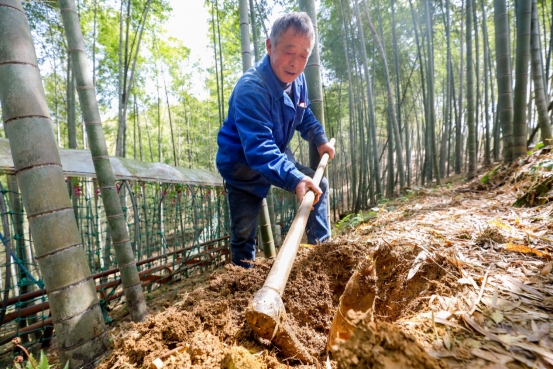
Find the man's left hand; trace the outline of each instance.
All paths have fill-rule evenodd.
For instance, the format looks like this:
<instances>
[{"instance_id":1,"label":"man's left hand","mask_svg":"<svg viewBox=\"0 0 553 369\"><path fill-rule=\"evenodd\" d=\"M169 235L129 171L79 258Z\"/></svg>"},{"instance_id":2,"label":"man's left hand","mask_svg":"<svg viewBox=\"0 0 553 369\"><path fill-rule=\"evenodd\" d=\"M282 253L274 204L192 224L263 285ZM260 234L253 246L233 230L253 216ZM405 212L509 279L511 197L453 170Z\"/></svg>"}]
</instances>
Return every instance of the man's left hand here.
<instances>
[{"instance_id":1,"label":"man's left hand","mask_svg":"<svg viewBox=\"0 0 553 369\"><path fill-rule=\"evenodd\" d=\"M329 155L329 161L332 160L335 154L335 148L327 142L321 145L317 148L320 157L321 156L322 157L324 153L328 153Z\"/></svg>"}]
</instances>

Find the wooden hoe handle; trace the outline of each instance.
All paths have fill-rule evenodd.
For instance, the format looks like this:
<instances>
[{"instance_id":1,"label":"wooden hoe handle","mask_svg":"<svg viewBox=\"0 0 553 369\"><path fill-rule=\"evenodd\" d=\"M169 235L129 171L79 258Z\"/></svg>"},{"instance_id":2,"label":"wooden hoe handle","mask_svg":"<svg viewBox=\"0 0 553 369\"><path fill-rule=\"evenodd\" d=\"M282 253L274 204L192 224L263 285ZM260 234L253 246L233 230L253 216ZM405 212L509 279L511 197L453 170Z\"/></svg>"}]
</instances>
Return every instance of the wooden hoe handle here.
<instances>
[{"instance_id":1,"label":"wooden hoe handle","mask_svg":"<svg viewBox=\"0 0 553 369\"><path fill-rule=\"evenodd\" d=\"M297 214L283 243L263 287L267 287L276 290L281 297L286 284L303 235L308 218L314 202L315 196L314 192L309 190L304 197ZM326 167L329 160L329 154L324 152L316 171L313 180L317 186L319 185ZM328 144L335 146L335 140L333 137Z\"/></svg>"}]
</instances>

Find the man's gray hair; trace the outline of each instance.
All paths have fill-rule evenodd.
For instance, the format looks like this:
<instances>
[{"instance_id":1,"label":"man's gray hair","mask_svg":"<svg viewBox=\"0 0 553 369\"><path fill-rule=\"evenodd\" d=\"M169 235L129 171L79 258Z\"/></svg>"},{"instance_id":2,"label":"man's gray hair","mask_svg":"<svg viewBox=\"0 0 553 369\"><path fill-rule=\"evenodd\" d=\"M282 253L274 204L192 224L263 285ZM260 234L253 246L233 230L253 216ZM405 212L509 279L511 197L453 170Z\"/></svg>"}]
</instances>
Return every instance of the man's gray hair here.
<instances>
[{"instance_id":1,"label":"man's gray hair","mask_svg":"<svg viewBox=\"0 0 553 369\"><path fill-rule=\"evenodd\" d=\"M282 35L291 27L300 35L304 35L310 39L311 49L314 47L315 31L311 20L306 12L290 12L279 17L273 24L271 29L270 38L271 44L276 47Z\"/></svg>"}]
</instances>

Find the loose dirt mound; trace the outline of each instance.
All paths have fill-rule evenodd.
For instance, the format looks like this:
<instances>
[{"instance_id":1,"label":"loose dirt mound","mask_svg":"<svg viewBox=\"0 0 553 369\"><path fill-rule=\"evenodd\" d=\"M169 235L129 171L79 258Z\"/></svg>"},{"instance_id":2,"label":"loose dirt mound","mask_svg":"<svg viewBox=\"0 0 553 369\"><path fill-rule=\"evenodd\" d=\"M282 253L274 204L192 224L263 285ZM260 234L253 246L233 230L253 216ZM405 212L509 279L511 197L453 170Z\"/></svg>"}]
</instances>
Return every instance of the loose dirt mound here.
<instances>
[{"instance_id":1,"label":"loose dirt mound","mask_svg":"<svg viewBox=\"0 0 553 369\"><path fill-rule=\"evenodd\" d=\"M357 317L353 314L349 314L349 318L358 326L349 341L340 345L335 355L339 369L351 369L355 368L364 369L436 369L445 367L427 353L413 337L401 331L396 327L389 323L377 321L372 323L368 318Z\"/></svg>"},{"instance_id":2,"label":"loose dirt mound","mask_svg":"<svg viewBox=\"0 0 553 369\"><path fill-rule=\"evenodd\" d=\"M179 359L169 358L165 363L166 368L195 368L238 367L231 356L237 357L236 345L258 354L255 360L269 368L280 366L275 357L279 354L274 347L259 342L245 323L244 311L252 297L262 286L271 266L271 261L259 259L251 270L227 265L224 271L215 272L202 288L198 288L166 310L156 315L151 315L145 323L133 324L115 337L113 353L98 367L104 369L122 367L128 364L147 369L153 361L164 353L180 346L189 346L186 351L178 355ZM326 337L337 302L352 271L367 252L362 246L337 242L322 245L312 250L301 249L292 272L283 298L291 325L299 339L313 356L322 359L325 354Z\"/></svg>"},{"instance_id":3,"label":"loose dirt mound","mask_svg":"<svg viewBox=\"0 0 553 369\"><path fill-rule=\"evenodd\" d=\"M164 368L238 368L249 362L248 367L277 368L296 363L280 356L277 348L257 338L245 323L245 309L254 295L262 286L272 264L269 260L261 259L255 262L254 268L248 270L230 265L223 270L213 273L204 286L184 295L183 299L158 314L149 316L146 322L138 324L130 324L114 336L114 348L110 356L100 365L101 369L125 367L129 364L138 368L148 368L155 359L176 348L184 347L182 352L164 359ZM365 243L340 240L310 249L301 248L290 276L283 298L290 325L300 341L315 358L322 362L326 357L327 336L341 295L354 270L369 254L371 247ZM431 294L442 285L439 281L445 274L446 263L441 259L424 261L420 267L420 272L407 282L406 276L417 254L389 248L379 248L373 254L378 272L382 275L378 281L380 291L376 314L390 321L407 312L415 311L418 305L417 298ZM306 365L298 367L314 368Z\"/></svg>"}]
</instances>

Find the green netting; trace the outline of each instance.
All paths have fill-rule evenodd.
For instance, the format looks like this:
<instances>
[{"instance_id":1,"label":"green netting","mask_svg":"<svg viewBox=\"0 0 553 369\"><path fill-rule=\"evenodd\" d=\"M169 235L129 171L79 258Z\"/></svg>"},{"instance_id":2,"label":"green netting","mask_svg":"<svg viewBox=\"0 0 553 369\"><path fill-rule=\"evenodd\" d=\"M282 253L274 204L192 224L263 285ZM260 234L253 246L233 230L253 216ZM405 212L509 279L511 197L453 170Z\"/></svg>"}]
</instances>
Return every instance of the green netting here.
<instances>
[{"instance_id":1,"label":"green netting","mask_svg":"<svg viewBox=\"0 0 553 369\"><path fill-rule=\"evenodd\" d=\"M229 256L229 219L226 195L223 187L136 181L117 181L117 186L140 276L146 293L154 290L169 281L212 270L228 262ZM19 335L27 345L39 342L47 346L52 337L53 327L40 271L33 255L33 244L18 193L2 188L2 200L6 207L2 212L1 233L4 242L0 248L0 313L5 315L0 331L0 354L11 350L10 340ZM96 180L75 177L66 179L82 241L96 285L106 321L110 322L110 311L124 300L114 250L112 246L100 192ZM276 223L280 225L284 236L290 226L295 212L295 196L276 188L273 192ZM4 304L4 295L9 299Z\"/></svg>"}]
</instances>

